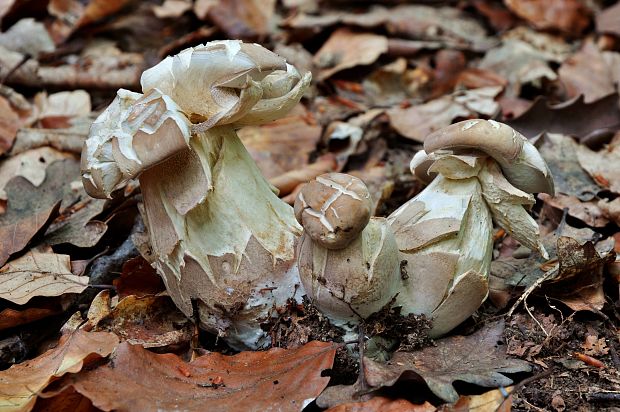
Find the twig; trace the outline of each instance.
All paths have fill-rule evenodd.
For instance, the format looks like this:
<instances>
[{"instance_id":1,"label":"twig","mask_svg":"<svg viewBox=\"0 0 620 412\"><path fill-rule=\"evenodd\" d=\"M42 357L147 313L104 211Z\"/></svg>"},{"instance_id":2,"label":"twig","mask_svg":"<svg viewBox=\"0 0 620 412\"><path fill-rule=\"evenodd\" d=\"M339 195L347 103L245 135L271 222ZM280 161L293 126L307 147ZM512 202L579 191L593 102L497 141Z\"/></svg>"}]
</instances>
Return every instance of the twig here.
<instances>
[{"instance_id":1,"label":"twig","mask_svg":"<svg viewBox=\"0 0 620 412\"><path fill-rule=\"evenodd\" d=\"M524 306L527 312L530 316L540 328L543 331L547 338L549 337L549 334L539 321L536 319L528 307L526 299L524 299Z\"/></svg>"},{"instance_id":2,"label":"twig","mask_svg":"<svg viewBox=\"0 0 620 412\"><path fill-rule=\"evenodd\" d=\"M588 394L586 398L590 401L620 401L620 392L599 392L598 393Z\"/></svg>"},{"instance_id":3,"label":"twig","mask_svg":"<svg viewBox=\"0 0 620 412\"><path fill-rule=\"evenodd\" d=\"M507 314L508 317L512 316L513 313L520 304L535 290L544 282L553 278L558 275L559 269L559 264L551 269L538 279L529 287L523 293L511 308Z\"/></svg>"}]
</instances>

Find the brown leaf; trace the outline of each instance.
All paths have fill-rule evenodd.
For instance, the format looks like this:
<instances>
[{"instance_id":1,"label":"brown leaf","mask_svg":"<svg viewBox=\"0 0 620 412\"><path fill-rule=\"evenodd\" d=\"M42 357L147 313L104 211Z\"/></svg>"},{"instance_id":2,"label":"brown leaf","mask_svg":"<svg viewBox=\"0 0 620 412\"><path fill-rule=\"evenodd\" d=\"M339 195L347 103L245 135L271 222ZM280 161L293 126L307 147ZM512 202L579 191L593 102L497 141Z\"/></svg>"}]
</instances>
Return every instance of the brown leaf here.
<instances>
[{"instance_id":1,"label":"brown leaf","mask_svg":"<svg viewBox=\"0 0 620 412\"><path fill-rule=\"evenodd\" d=\"M504 322L500 321L495 323L486 325L480 330L470 336L454 336L438 340L435 347L430 347L414 352L396 352L390 361L383 364L364 358L367 382L374 387L392 386L401 379L424 381L435 395L448 402L456 402L459 396L451 383L458 380L489 387L510 385L512 380L501 374L528 371L532 368L527 362L507 357L505 345L501 344Z\"/></svg>"},{"instance_id":2,"label":"brown leaf","mask_svg":"<svg viewBox=\"0 0 620 412\"><path fill-rule=\"evenodd\" d=\"M591 242L587 242L582 245L576 240L562 235L557 242L557 253L559 264L558 276L544 283L546 293L558 299L575 311L586 310L595 312L602 309L605 302L605 297L603 289L603 272L606 264L614 261L615 253L611 252L602 258Z\"/></svg>"},{"instance_id":3,"label":"brown leaf","mask_svg":"<svg viewBox=\"0 0 620 412\"><path fill-rule=\"evenodd\" d=\"M92 353L104 357L110 354L118 344L118 338L113 334L104 332L90 333L79 330L70 335L63 337L57 347L46 352L35 359L13 366L7 370L0 372L0 409L9 411L27 411L31 410L36 400L38 393L56 378L60 377L67 373L75 373L81 370L85 361Z\"/></svg>"},{"instance_id":4,"label":"brown leaf","mask_svg":"<svg viewBox=\"0 0 620 412\"><path fill-rule=\"evenodd\" d=\"M620 129L620 110L618 106L618 94L613 94L590 103L585 103L583 95L557 105L550 105L545 97L538 97L527 111L518 117L505 122L525 136L531 138L539 135L545 132L563 134L573 136L586 144L598 134L603 132L607 133L616 131Z\"/></svg>"},{"instance_id":5,"label":"brown leaf","mask_svg":"<svg viewBox=\"0 0 620 412\"><path fill-rule=\"evenodd\" d=\"M620 35L620 3L616 3L616 4L604 9L601 13L596 16L596 26L597 32L602 33L611 33L616 35Z\"/></svg>"},{"instance_id":6,"label":"brown leaf","mask_svg":"<svg viewBox=\"0 0 620 412\"><path fill-rule=\"evenodd\" d=\"M261 39L272 31L274 23L273 19L275 10L276 0L229 0L225 1L220 1L214 6L209 9L208 15L213 22L230 38L241 39Z\"/></svg>"},{"instance_id":7,"label":"brown leaf","mask_svg":"<svg viewBox=\"0 0 620 412\"><path fill-rule=\"evenodd\" d=\"M617 83L620 82L620 54L613 52L601 52L593 42L589 41L584 44L581 50L564 61L558 72L561 81L566 88L566 92L569 99L583 94L585 103L590 103L615 92Z\"/></svg>"},{"instance_id":8,"label":"brown leaf","mask_svg":"<svg viewBox=\"0 0 620 412\"><path fill-rule=\"evenodd\" d=\"M558 134L548 134L543 137L542 144L539 145L539 151L547 163L552 174L555 184L556 192L565 194L571 196L576 196L579 200L586 201L592 200L601 189L595 183L579 165L577 155L579 146L574 140L569 137Z\"/></svg>"},{"instance_id":9,"label":"brown leaf","mask_svg":"<svg viewBox=\"0 0 620 412\"><path fill-rule=\"evenodd\" d=\"M192 5L191 1L183 0L165 0L162 5L157 5L153 6L153 11L155 15L159 18L177 18L183 15L187 11L192 9Z\"/></svg>"},{"instance_id":10,"label":"brown leaf","mask_svg":"<svg viewBox=\"0 0 620 412\"><path fill-rule=\"evenodd\" d=\"M589 25L591 16L591 10L587 8L584 2L577 0L504 0L505 4L516 14L529 22L535 27L543 30L552 29L561 31L567 34L577 36Z\"/></svg>"},{"instance_id":11,"label":"brown leaf","mask_svg":"<svg viewBox=\"0 0 620 412\"><path fill-rule=\"evenodd\" d=\"M0 34L0 46L9 50L37 57L39 53L48 52L53 52L55 49L55 45L45 27L42 23L36 21L32 18L25 18L20 20L9 28L9 30Z\"/></svg>"},{"instance_id":12,"label":"brown leaf","mask_svg":"<svg viewBox=\"0 0 620 412\"><path fill-rule=\"evenodd\" d=\"M355 33L346 28L342 28L335 31L323 45L314 57L313 61L321 70L318 76L318 80L324 80L336 73L343 70L361 65L366 65L374 63L380 55L386 52L388 48L387 37L369 33Z\"/></svg>"},{"instance_id":13,"label":"brown leaf","mask_svg":"<svg viewBox=\"0 0 620 412\"><path fill-rule=\"evenodd\" d=\"M87 276L76 276L71 273L70 256L51 253L28 252L24 255L9 262L0 269L0 298L5 299L17 304L25 304L32 298L36 296L58 296L68 293L80 293L87 287L89 279Z\"/></svg>"},{"instance_id":14,"label":"brown leaf","mask_svg":"<svg viewBox=\"0 0 620 412\"><path fill-rule=\"evenodd\" d=\"M130 0L89 0L84 2L76 0L51 0L48 5L48 12L57 19L53 21L51 29L59 43L70 36L75 30L86 25L103 19L117 12L130 2Z\"/></svg>"},{"instance_id":15,"label":"brown leaf","mask_svg":"<svg viewBox=\"0 0 620 412\"><path fill-rule=\"evenodd\" d=\"M547 204L560 210L567 209L569 215L576 218L593 227L604 227L609 223L609 219L605 215L604 211L600 209L596 201L589 201L585 202L581 201L575 196L570 196L559 193L552 197L550 195L543 193L538 194L538 198L542 200Z\"/></svg>"},{"instance_id":16,"label":"brown leaf","mask_svg":"<svg viewBox=\"0 0 620 412\"><path fill-rule=\"evenodd\" d=\"M139 344L146 348L159 347L164 347L177 344L183 344L189 342L193 334L193 323L179 311L168 296L148 296L144 297L128 296L119 301L109 314L97 322L94 330L113 332L123 340L133 344Z\"/></svg>"},{"instance_id":17,"label":"brown leaf","mask_svg":"<svg viewBox=\"0 0 620 412\"><path fill-rule=\"evenodd\" d=\"M36 305L36 307L28 307L21 310L10 308L6 308L0 311L0 331L6 329L26 324L54 315L64 312L62 305L61 305L53 301L48 301ZM32 306L33 302L29 304Z\"/></svg>"},{"instance_id":18,"label":"brown leaf","mask_svg":"<svg viewBox=\"0 0 620 412\"><path fill-rule=\"evenodd\" d=\"M414 404L404 399L391 399L377 396L368 401L343 404L326 410L326 412L433 412L437 410L433 405L427 402L423 404Z\"/></svg>"},{"instance_id":19,"label":"brown leaf","mask_svg":"<svg viewBox=\"0 0 620 412\"><path fill-rule=\"evenodd\" d=\"M144 411L173 410L179 407L180 403L185 411L225 410L235 411L260 410L300 411L317 396L327 385L329 378L320 376L322 371L332 366L336 348L334 343L312 342L295 350L286 350L277 348L262 352L243 352L232 357L210 352L187 364L174 354L157 355L141 347L124 342L120 344L109 364L90 371L85 371L68 381L77 391L91 400L95 406L106 411L112 410L140 412Z\"/></svg>"},{"instance_id":20,"label":"brown leaf","mask_svg":"<svg viewBox=\"0 0 620 412\"><path fill-rule=\"evenodd\" d=\"M166 289L161 278L150 264L143 258L139 256L125 262L122 267L121 276L113 281L118 295L121 299L133 294L137 297L141 297L149 295L154 295Z\"/></svg>"},{"instance_id":21,"label":"brown leaf","mask_svg":"<svg viewBox=\"0 0 620 412\"><path fill-rule=\"evenodd\" d=\"M478 117L482 116L493 117L499 110L499 106L494 99L501 91L503 87L485 87L444 96L421 105L416 105L405 109L398 107L393 108L387 111L392 126L400 135L422 143L426 136L436 130L449 125L457 118Z\"/></svg>"},{"instance_id":22,"label":"brown leaf","mask_svg":"<svg viewBox=\"0 0 620 412\"><path fill-rule=\"evenodd\" d=\"M609 352L609 347L607 347L606 341L604 337L599 339L597 335L586 335L585 342L581 345L586 355L598 356L605 355Z\"/></svg>"},{"instance_id":23,"label":"brown leaf","mask_svg":"<svg viewBox=\"0 0 620 412\"><path fill-rule=\"evenodd\" d=\"M72 159L54 162L47 168L45 181L38 187L34 187L29 181L20 176L14 178L6 185L5 189L9 199L7 211L0 216L0 236L3 240L0 244L0 266L4 264L12 254L22 250L39 231L46 226L51 217L57 212L60 202L71 181L79 174L79 165Z\"/></svg>"},{"instance_id":24,"label":"brown leaf","mask_svg":"<svg viewBox=\"0 0 620 412\"><path fill-rule=\"evenodd\" d=\"M55 93L50 95L46 93L40 93L35 96L35 104L39 111L38 119L42 127L53 129L66 128L71 125L69 120L74 117L85 117L89 115L91 111L91 99L89 93L83 90L74 90Z\"/></svg>"}]
</instances>

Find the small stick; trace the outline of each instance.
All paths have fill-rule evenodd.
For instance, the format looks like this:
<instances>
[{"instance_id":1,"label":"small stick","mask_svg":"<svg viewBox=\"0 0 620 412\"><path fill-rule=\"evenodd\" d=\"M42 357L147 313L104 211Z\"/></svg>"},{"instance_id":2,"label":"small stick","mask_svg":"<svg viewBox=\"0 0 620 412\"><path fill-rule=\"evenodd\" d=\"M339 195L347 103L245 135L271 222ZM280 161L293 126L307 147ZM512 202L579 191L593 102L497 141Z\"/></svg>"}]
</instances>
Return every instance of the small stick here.
<instances>
[{"instance_id":1,"label":"small stick","mask_svg":"<svg viewBox=\"0 0 620 412\"><path fill-rule=\"evenodd\" d=\"M529 287L523 293L511 308L507 314L508 317L512 316L513 313L520 304L535 290L544 282L553 278L558 275L559 269L559 264L551 269L538 279Z\"/></svg>"}]
</instances>

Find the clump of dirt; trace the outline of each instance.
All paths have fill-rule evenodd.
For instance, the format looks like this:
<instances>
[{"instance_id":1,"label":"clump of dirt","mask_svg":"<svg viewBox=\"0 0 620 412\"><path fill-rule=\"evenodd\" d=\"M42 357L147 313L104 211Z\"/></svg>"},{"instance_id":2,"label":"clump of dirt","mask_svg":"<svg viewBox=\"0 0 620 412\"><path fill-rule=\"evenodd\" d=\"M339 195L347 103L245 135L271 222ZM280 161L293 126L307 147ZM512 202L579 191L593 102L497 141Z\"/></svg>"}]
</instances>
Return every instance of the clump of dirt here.
<instances>
[{"instance_id":1,"label":"clump of dirt","mask_svg":"<svg viewBox=\"0 0 620 412\"><path fill-rule=\"evenodd\" d=\"M368 337L379 336L388 340L397 341L399 350L410 351L432 345L432 341L427 335L433 323L426 316L410 314L405 316L401 315L401 307L394 307L392 301L377 312L371 315L364 323L364 330Z\"/></svg>"}]
</instances>

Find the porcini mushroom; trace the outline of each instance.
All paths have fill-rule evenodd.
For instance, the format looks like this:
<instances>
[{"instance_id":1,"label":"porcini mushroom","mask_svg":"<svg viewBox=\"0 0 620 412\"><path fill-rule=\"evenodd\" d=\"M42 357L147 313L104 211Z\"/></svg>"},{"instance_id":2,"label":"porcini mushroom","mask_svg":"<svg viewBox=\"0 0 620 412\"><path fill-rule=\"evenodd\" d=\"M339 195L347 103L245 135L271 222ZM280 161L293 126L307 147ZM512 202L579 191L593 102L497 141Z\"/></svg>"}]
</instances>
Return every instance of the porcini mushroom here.
<instances>
[{"instance_id":1,"label":"porcini mushroom","mask_svg":"<svg viewBox=\"0 0 620 412\"><path fill-rule=\"evenodd\" d=\"M232 41L216 41L185 50L144 72L141 79L143 95L120 89L115 100L95 121L82 153L82 168L84 187L94 197L107 197L131 178L138 176L144 203L144 218L153 252L152 263L162 277L174 302L188 316L197 317L203 327L220 335L232 346L240 349L261 347L269 344L269 338L260 327L290 298L299 298L302 293L294 258L294 247L302 229L295 220L292 208L277 197L234 131L244 125L264 123L282 116L299 101L310 81L310 73L302 76L283 59L259 45Z\"/></svg>"},{"instance_id":2,"label":"porcini mushroom","mask_svg":"<svg viewBox=\"0 0 620 412\"><path fill-rule=\"evenodd\" d=\"M369 217L372 206L369 190L359 178L340 173L328 173L320 176L306 185L299 193L295 203L295 216L305 229L297 250L300 277L307 295L316 307L330 319L331 323L346 330L382 308L397 296L401 287L398 248L392 231L384 218Z\"/></svg>"},{"instance_id":3,"label":"porcini mushroom","mask_svg":"<svg viewBox=\"0 0 620 412\"><path fill-rule=\"evenodd\" d=\"M547 165L533 145L512 128L499 122L477 119L460 122L430 134L425 140L424 150L415 155L411 163L412 173L430 183L423 191L403 205L388 217L409 277L405 282L404 290L397 296L397 304L402 305L402 313L426 314L433 319L432 337L445 334L472 314L488 295L488 275L492 254L492 224L493 220L524 245L548 257L540 241L538 225L524 208L534 203L533 192L553 193L553 181Z\"/></svg>"}]
</instances>

